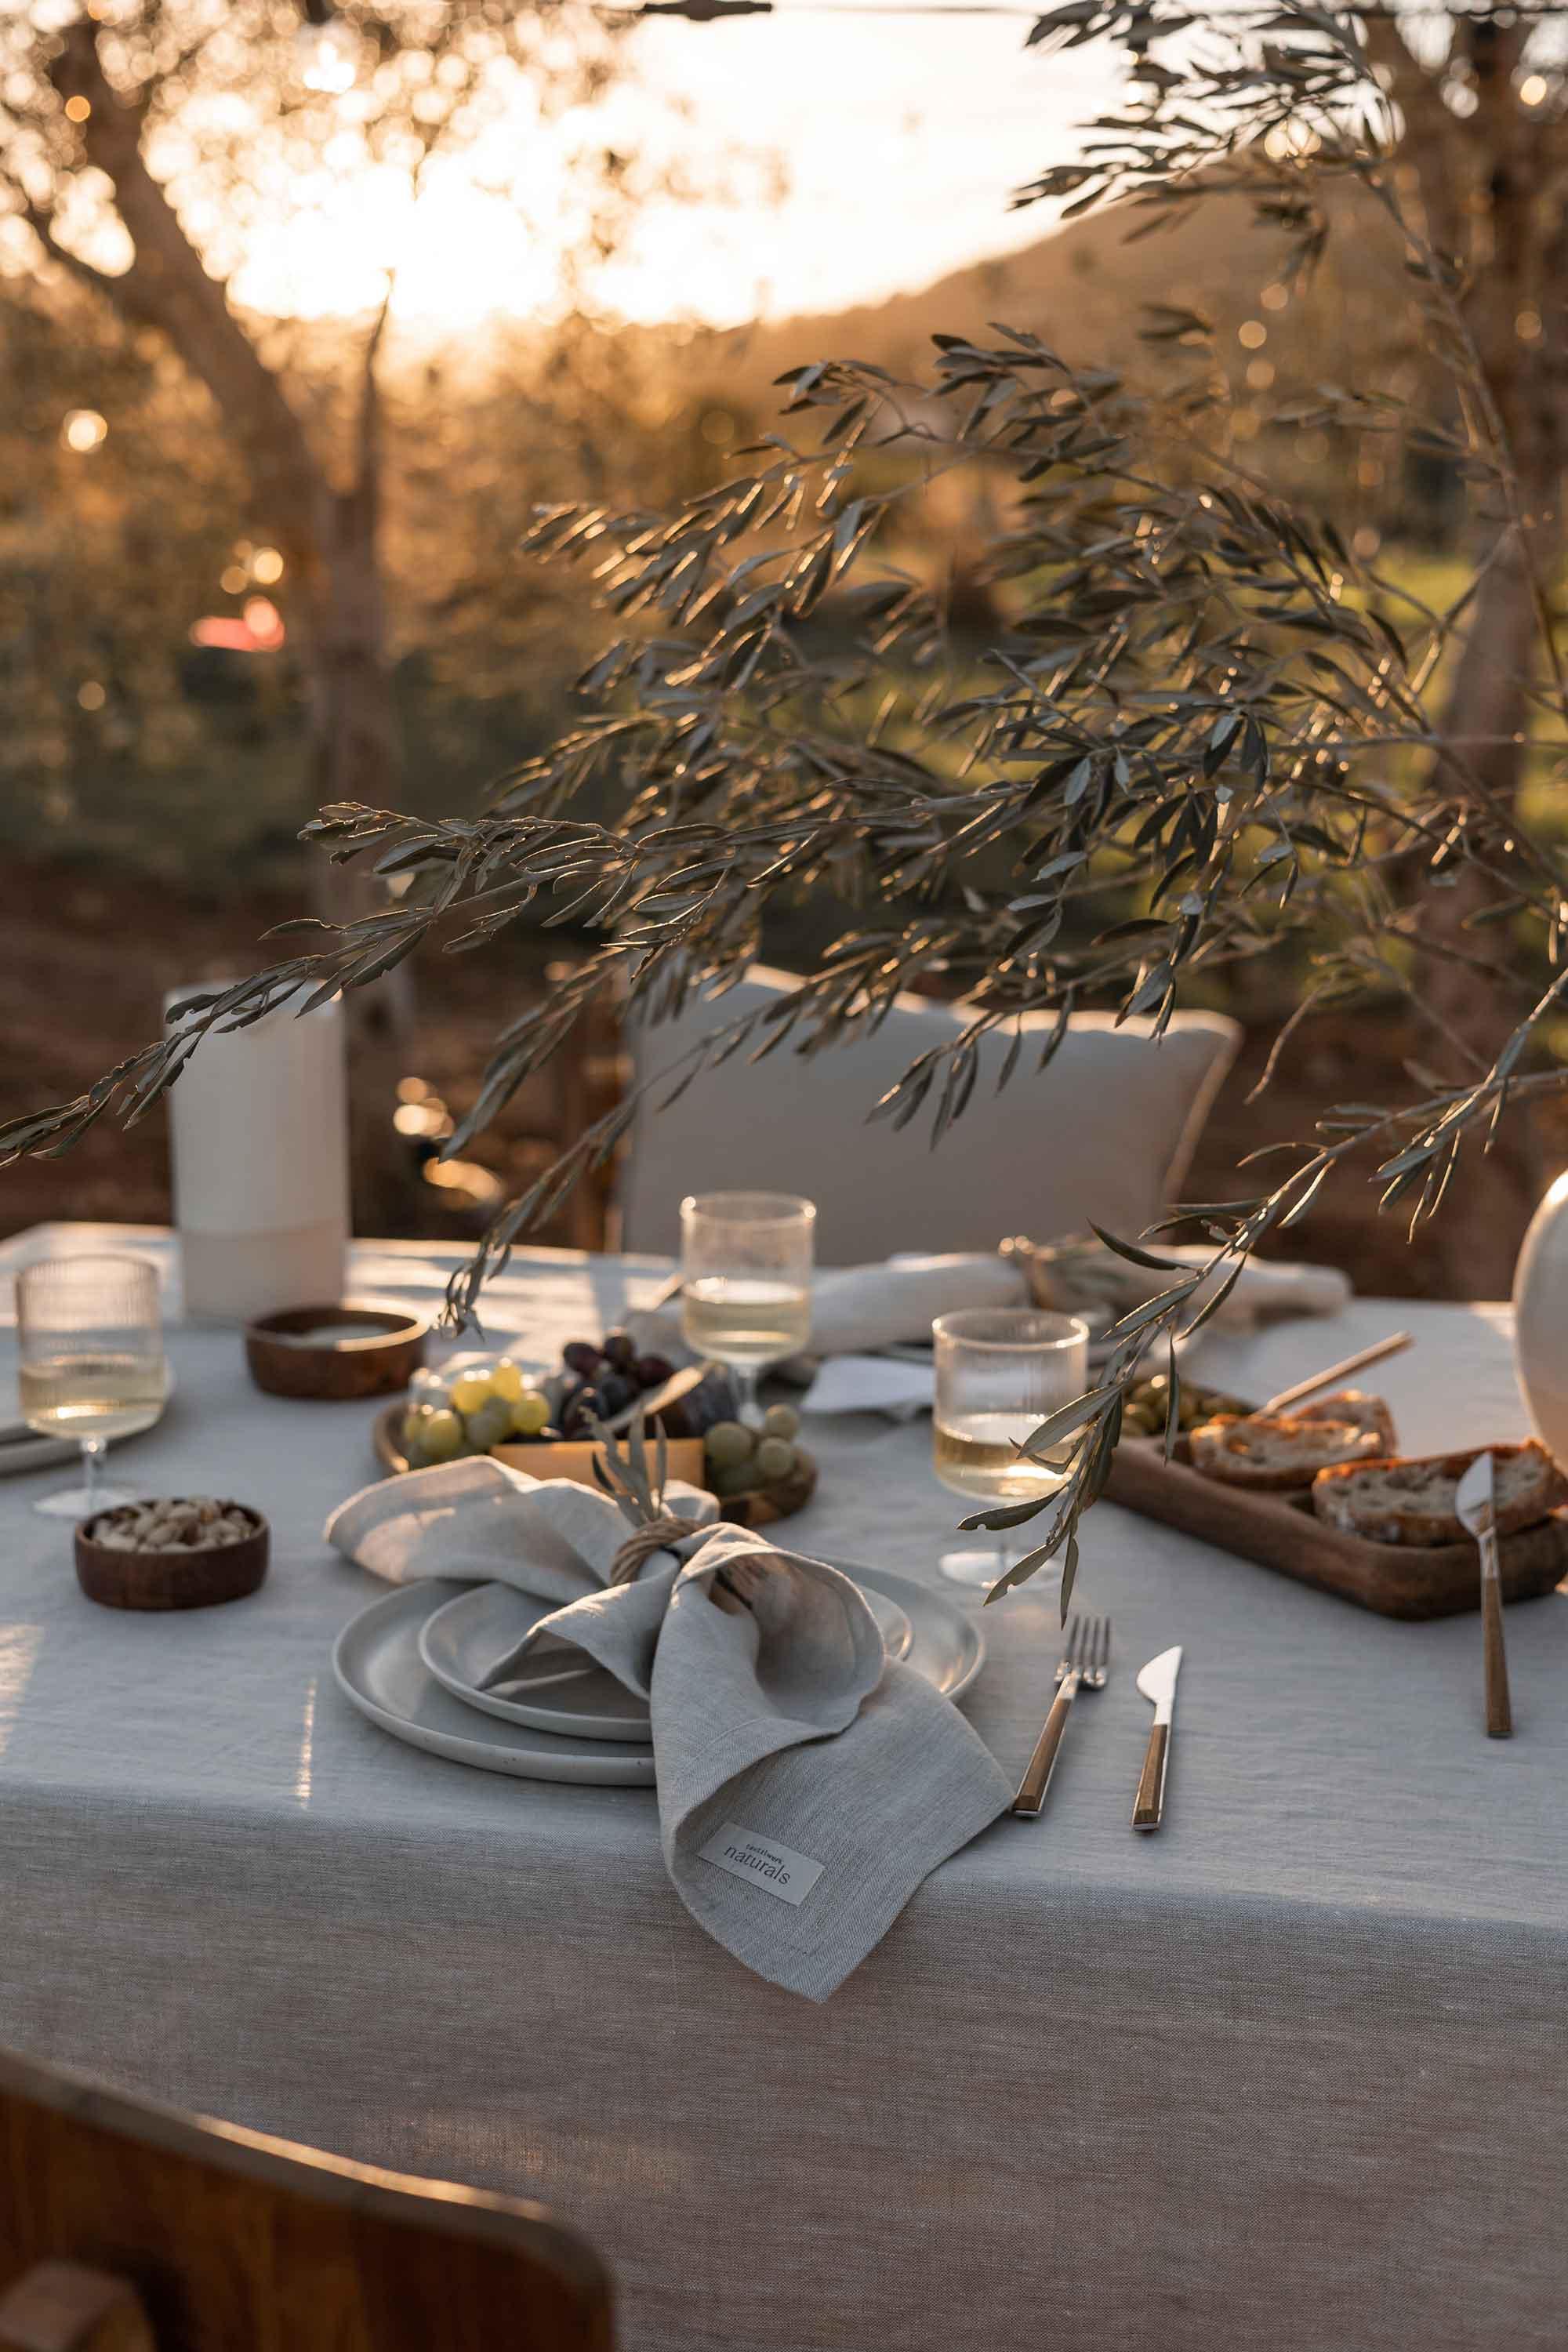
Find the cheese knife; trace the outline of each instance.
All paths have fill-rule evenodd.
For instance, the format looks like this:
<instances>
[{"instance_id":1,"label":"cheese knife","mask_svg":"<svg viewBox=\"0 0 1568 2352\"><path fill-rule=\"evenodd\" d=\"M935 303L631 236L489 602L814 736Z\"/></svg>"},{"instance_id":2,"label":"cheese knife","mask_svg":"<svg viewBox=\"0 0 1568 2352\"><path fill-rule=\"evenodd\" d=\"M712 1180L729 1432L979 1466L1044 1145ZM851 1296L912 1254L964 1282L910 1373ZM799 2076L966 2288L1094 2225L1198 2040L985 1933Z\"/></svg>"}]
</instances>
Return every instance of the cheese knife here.
<instances>
[{"instance_id":1,"label":"cheese knife","mask_svg":"<svg viewBox=\"0 0 1568 2352\"><path fill-rule=\"evenodd\" d=\"M1161 1826L1176 1682L1183 1656L1182 1647L1175 1645L1156 1656L1139 1670L1135 1680L1140 1692L1153 1705L1155 1712L1131 1822L1135 1830L1152 1831Z\"/></svg>"}]
</instances>

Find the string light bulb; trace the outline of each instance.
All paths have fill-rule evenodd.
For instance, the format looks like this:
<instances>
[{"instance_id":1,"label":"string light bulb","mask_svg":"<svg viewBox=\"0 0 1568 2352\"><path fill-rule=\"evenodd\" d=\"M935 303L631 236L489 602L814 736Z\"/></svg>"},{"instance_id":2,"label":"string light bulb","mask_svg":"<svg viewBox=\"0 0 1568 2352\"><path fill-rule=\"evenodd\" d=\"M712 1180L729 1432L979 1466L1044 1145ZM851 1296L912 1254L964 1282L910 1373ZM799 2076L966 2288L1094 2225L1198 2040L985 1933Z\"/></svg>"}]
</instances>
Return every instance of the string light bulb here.
<instances>
[{"instance_id":1,"label":"string light bulb","mask_svg":"<svg viewBox=\"0 0 1568 2352\"><path fill-rule=\"evenodd\" d=\"M308 0L304 20L295 34L294 46L298 75L305 88L326 95L342 96L353 87L358 78L359 45L353 31L321 0Z\"/></svg>"}]
</instances>

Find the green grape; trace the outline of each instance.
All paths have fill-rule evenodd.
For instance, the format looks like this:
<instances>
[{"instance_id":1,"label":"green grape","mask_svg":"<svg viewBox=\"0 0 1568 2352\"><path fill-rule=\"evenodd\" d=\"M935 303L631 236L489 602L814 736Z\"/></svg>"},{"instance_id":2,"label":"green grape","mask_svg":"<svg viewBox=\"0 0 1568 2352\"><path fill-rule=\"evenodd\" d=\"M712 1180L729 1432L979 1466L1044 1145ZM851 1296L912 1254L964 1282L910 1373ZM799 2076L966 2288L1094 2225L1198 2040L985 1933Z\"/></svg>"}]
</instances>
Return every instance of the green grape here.
<instances>
[{"instance_id":1,"label":"green grape","mask_svg":"<svg viewBox=\"0 0 1568 2352\"><path fill-rule=\"evenodd\" d=\"M403 1442L406 1466L412 1470L429 1465L430 1459L420 1441L405 1436Z\"/></svg>"},{"instance_id":2,"label":"green grape","mask_svg":"<svg viewBox=\"0 0 1568 2352\"><path fill-rule=\"evenodd\" d=\"M801 1416L793 1405L780 1402L769 1407L764 1415L763 1428L766 1437L792 1442L798 1435L801 1425Z\"/></svg>"},{"instance_id":3,"label":"green grape","mask_svg":"<svg viewBox=\"0 0 1568 2352\"><path fill-rule=\"evenodd\" d=\"M492 1394L463 1416L466 1437L476 1451L484 1453L510 1437L512 1428L512 1405L505 1397Z\"/></svg>"},{"instance_id":4,"label":"green grape","mask_svg":"<svg viewBox=\"0 0 1568 2352\"><path fill-rule=\"evenodd\" d=\"M549 1400L539 1390L525 1390L511 1405L510 1415L511 1428L514 1434L522 1439L539 1438L550 1422Z\"/></svg>"},{"instance_id":5,"label":"green grape","mask_svg":"<svg viewBox=\"0 0 1568 2352\"><path fill-rule=\"evenodd\" d=\"M716 1467L733 1467L749 1463L755 1444L755 1433L738 1421L724 1421L714 1423L706 1433L704 1442L708 1460Z\"/></svg>"},{"instance_id":6,"label":"green grape","mask_svg":"<svg viewBox=\"0 0 1568 2352\"><path fill-rule=\"evenodd\" d=\"M742 1463L710 1466L705 1475L710 1490L721 1498L729 1498L752 1490L756 1483L752 1464L748 1460Z\"/></svg>"},{"instance_id":7,"label":"green grape","mask_svg":"<svg viewBox=\"0 0 1568 2352\"><path fill-rule=\"evenodd\" d=\"M406 1413L401 1425L400 1436L405 1450L416 1444L422 1444L424 1429L432 1415L433 1408L428 1405L421 1404L414 1407Z\"/></svg>"},{"instance_id":8,"label":"green grape","mask_svg":"<svg viewBox=\"0 0 1568 2352\"><path fill-rule=\"evenodd\" d=\"M770 1435L764 1437L756 1451L755 1470L763 1484L773 1485L788 1476L795 1467L796 1458L795 1447L781 1436Z\"/></svg>"},{"instance_id":9,"label":"green grape","mask_svg":"<svg viewBox=\"0 0 1568 2352\"><path fill-rule=\"evenodd\" d=\"M421 1441L425 1453L430 1461L438 1463L457 1457L464 1443L465 1434L463 1425L457 1412L449 1409L443 1409L431 1413L424 1427Z\"/></svg>"}]
</instances>

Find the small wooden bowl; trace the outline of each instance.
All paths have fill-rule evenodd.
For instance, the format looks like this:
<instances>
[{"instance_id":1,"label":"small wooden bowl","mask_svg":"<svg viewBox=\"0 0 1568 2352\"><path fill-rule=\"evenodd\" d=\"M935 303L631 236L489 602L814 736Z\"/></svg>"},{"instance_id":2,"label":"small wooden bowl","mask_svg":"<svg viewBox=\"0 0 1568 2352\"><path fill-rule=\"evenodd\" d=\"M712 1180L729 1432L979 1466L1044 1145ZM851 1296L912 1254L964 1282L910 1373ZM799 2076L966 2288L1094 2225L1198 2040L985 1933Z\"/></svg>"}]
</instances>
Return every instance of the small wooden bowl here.
<instances>
[{"instance_id":1,"label":"small wooden bowl","mask_svg":"<svg viewBox=\"0 0 1568 2352\"><path fill-rule=\"evenodd\" d=\"M796 1467L790 1476L771 1486L720 1498L720 1518L751 1528L760 1528L800 1511L812 1497L817 1484L818 1472L815 1460L797 1447Z\"/></svg>"},{"instance_id":2,"label":"small wooden bowl","mask_svg":"<svg viewBox=\"0 0 1568 2352\"><path fill-rule=\"evenodd\" d=\"M135 1611L163 1612L198 1608L241 1599L257 1591L266 1576L269 1552L269 1527L264 1517L249 1507L230 1502L223 1507L237 1510L254 1524L254 1534L231 1544L134 1552L109 1548L94 1539L94 1529L113 1512L100 1512L75 1530L75 1561L79 1585L89 1599L101 1605Z\"/></svg>"},{"instance_id":3,"label":"small wooden bowl","mask_svg":"<svg viewBox=\"0 0 1568 2352\"><path fill-rule=\"evenodd\" d=\"M431 1319L397 1306L364 1301L306 1307L277 1312L247 1325L244 1338L248 1366L255 1383L268 1393L292 1398L353 1401L405 1389L423 1361ZM327 1326L354 1327L342 1336L315 1341L300 1336Z\"/></svg>"}]
</instances>

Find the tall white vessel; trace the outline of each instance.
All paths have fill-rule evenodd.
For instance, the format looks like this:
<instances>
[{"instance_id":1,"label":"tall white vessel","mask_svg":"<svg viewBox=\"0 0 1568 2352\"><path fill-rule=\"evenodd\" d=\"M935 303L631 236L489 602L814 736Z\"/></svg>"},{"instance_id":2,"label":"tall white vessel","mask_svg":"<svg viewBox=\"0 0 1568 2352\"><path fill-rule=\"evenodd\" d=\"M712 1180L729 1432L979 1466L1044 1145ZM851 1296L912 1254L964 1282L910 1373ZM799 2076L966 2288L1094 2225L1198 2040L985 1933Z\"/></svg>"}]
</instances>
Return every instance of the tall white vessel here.
<instances>
[{"instance_id":1,"label":"tall white vessel","mask_svg":"<svg viewBox=\"0 0 1568 2352\"><path fill-rule=\"evenodd\" d=\"M348 1129L342 1007L335 1000L300 1014L284 1005L243 1031L210 1033L200 1041L169 1095L174 1213L180 1242L184 1313L194 1320L242 1320L279 1308L335 1301L344 1294L349 1229ZM171 992L164 1012L192 993L190 987Z\"/></svg>"}]
</instances>

